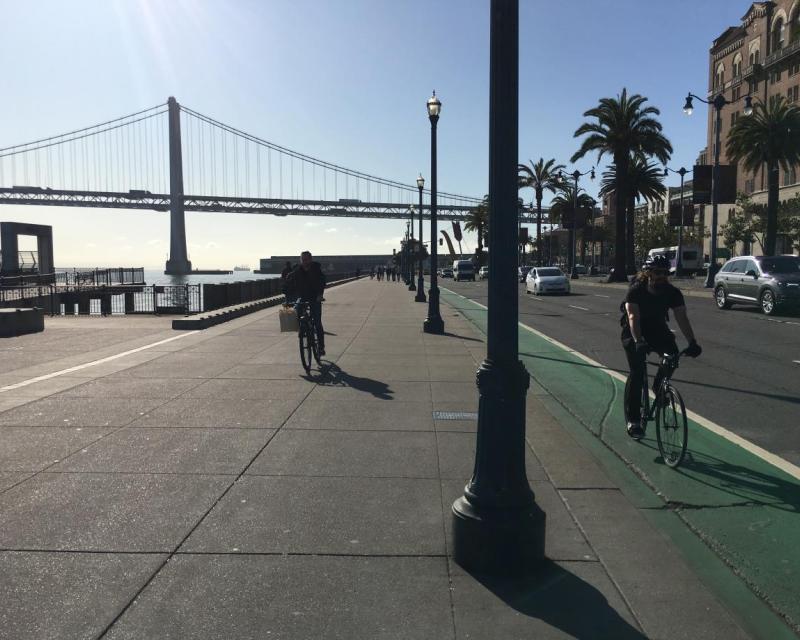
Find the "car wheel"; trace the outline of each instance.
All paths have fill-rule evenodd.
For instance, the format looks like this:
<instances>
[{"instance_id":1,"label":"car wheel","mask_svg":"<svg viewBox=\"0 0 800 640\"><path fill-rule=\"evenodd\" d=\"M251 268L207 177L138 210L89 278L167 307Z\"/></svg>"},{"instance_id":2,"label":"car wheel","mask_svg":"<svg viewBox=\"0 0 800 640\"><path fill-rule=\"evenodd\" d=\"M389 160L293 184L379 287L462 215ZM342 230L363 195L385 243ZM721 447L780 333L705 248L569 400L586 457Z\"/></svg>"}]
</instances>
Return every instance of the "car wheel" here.
<instances>
[{"instance_id":1,"label":"car wheel","mask_svg":"<svg viewBox=\"0 0 800 640\"><path fill-rule=\"evenodd\" d=\"M766 315L773 315L776 310L776 306L775 296L773 292L769 289L765 289L762 293L760 299L760 305L762 312Z\"/></svg>"},{"instance_id":2,"label":"car wheel","mask_svg":"<svg viewBox=\"0 0 800 640\"><path fill-rule=\"evenodd\" d=\"M719 309L730 309L731 305L730 301L728 299L727 294L723 286L718 286L715 292L715 300L716 304Z\"/></svg>"}]
</instances>

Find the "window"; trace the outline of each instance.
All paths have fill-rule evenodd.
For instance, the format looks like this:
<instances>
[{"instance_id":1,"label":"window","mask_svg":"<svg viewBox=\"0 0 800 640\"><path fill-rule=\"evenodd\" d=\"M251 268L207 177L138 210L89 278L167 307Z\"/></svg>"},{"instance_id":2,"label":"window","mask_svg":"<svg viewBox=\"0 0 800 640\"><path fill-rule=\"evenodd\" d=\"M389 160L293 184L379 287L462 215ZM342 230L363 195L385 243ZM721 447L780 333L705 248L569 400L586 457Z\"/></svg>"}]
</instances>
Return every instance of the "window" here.
<instances>
[{"instance_id":1,"label":"window","mask_svg":"<svg viewBox=\"0 0 800 640\"><path fill-rule=\"evenodd\" d=\"M734 261L729 261L722 267L721 271L726 273L731 272L735 269L734 268L738 261L732 260ZM688 259L687 253L685 251L684 255L684 259ZM694 257L696 260L696 251Z\"/></svg>"},{"instance_id":2,"label":"window","mask_svg":"<svg viewBox=\"0 0 800 640\"><path fill-rule=\"evenodd\" d=\"M770 75L770 84L775 84L781 81L781 76L782 72L781 68L776 70L772 71Z\"/></svg>"},{"instance_id":3,"label":"window","mask_svg":"<svg viewBox=\"0 0 800 640\"><path fill-rule=\"evenodd\" d=\"M800 62L796 62L791 64L789 68L789 76L791 77L800 73Z\"/></svg>"},{"instance_id":4,"label":"window","mask_svg":"<svg viewBox=\"0 0 800 640\"><path fill-rule=\"evenodd\" d=\"M752 259L744 261L744 268L743 270L745 274L749 271L753 271L757 274L760 272L756 264Z\"/></svg>"},{"instance_id":5,"label":"window","mask_svg":"<svg viewBox=\"0 0 800 640\"><path fill-rule=\"evenodd\" d=\"M792 185L797 183L796 167L791 167L789 171L784 171L784 177L783 186L787 186Z\"/></svg>"},{"instance_id":6,"label":"window","mask_svg":"<svg viewBox=\"0 0 800 640\"><path fill-rule=\"evenodd\" d=\"M783 19L778 19L773 30L772 35L772 50L775 51L782 49L784 47L785 33L785 24Z\"/></svg>"},{"instance_id":7,"label":"window","mask_svg":"<svg viewBox=\"0 0 800 640\"><path fill-rule=\"evenodd\" d=\"M744 189L746 194L750 194L754 192L754 190L755 178L751 178L745 181L745 189Z\"/></svg>"},{"instance_id":8,"label":"window","mask_svg":"<svg viewBox=\"0 0 800 640\"><path fill-rule=\"evenodd\" d=\"M737 87L732 90L732 101L736 101L740 99L741 95L741 87Z\"/></svg>"},{"instance_id":9,"label":"window","mask_svg":"<svg viewBox=\"0 0 800 640\"><path fill-rule=\"evenodd\" d=\"M735 125L739 118L740 113L737 111L732 113L731 112L730 124L732 128Z\"/></svg>"},{"instance_id":10,"label":"window","mask_svg":"<svg viewBox=\"0 0 800 640\"><path fill-rule=\"evenodd\" d=\"M724 66L725 65L721 64L717 67L714 79L713 88L716 89L720 89L724 87Z\"/></svg>"},{"instance_id":11,"label":"window","mask_svg":"<svg viewBox=\"0 0 800 640\"><path fill-rule=\"evenodd\" d=\"M737 54L734 59L733 64L732 77L735 78L741 76L742 70L742 58L740 54Z\"/></svg>"},{"instance_id":12,"label":"window","mask_svg":"<svg viewBox=\"0 0 800 640\"><path fill-rule=\"evenodd\" d=\"M796 85L792 87L787 91L787 101L790 103L796 103L800 97L800 85Z\"/></svg>"},{"instance_id":13,"label":"window","mask_svg":"<svg viewBox=\"0 0 800 640\"><path fill-rule=\"evenodd\" d=\"M744 266L746 262L745 260L734 260L726 264L724 268L730 266L727 272L736 273L744 273Z\"/></svg>"}]
</instances>

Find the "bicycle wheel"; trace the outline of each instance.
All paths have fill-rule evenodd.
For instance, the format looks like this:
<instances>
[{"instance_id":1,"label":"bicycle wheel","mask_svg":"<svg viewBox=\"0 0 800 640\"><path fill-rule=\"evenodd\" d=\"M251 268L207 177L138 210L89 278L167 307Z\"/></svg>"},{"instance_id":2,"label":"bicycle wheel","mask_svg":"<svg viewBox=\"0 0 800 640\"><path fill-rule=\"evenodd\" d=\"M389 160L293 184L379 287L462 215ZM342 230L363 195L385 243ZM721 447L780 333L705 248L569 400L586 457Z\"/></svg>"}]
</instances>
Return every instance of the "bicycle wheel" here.
<instances>
[{"instance_id":1,"label":"bicycle wheel","mask_svg":"<svg viewBox=\"0 0 800 640\"><path fill-rule=\"evenodd\" d=\"M657 398L658 406L656 413L656 431L658 447L665 464L673 468L677 467L683 460L687 448L688 438L688 426L684 402L677 390L667 384L662 390Z\"/></svg>"},{"instance_id":2,"label":"bicycle wheel","mask_svg":"<svg viewBox=\"0 0 800 640\"><path fill-rule=\"evenodd\" d=\"M312 362L312 345L309 336L309 322L302 322L299 331L299 344L301 360L303 366L307 373L310 373Z\"/></svg>"},{"instance_id":3,"label":"bicycle wheel","mask_svg":"<svg viewBox=\"0 0 800 640\"><path fill-rule=\"evenodd\" d=\"M308 331L310 338L311 349L314 359L318 365L321 365L321 359L319 351L319 344L317 338L317 329L316 324L312 319L308 326Z\"/></svg>"}]
</instances>

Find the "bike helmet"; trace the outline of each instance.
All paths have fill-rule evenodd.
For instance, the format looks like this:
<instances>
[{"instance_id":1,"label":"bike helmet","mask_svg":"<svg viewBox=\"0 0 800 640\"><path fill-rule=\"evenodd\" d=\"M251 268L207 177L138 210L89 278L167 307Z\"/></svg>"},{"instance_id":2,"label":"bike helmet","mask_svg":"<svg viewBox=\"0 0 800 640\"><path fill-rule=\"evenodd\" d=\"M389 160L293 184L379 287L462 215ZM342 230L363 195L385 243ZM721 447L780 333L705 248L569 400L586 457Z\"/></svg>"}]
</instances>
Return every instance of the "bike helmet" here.
<instances>
[{"instance_id":1,"label":"bike helmet","mask_svg":"<svg viewBox=\"0 0 800 640\"><path fill-rule=\"evenodd\" d=\"M642 271L660 270L669 271L671 265L669 259L664 255L654 255L648 257L645 261L642 267Z\"/></svg>"}]
</instances>

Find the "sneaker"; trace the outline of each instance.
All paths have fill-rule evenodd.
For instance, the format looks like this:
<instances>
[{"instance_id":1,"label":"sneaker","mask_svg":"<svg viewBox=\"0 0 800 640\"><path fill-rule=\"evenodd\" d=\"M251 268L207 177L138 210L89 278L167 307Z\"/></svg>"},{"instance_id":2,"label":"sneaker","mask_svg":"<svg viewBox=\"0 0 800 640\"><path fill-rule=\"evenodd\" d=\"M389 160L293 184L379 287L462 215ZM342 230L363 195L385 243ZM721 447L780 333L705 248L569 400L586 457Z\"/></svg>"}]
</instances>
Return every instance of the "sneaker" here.
<instances>
[{"instance_id":1,"label":"sneaker","mask_svg":"<svg viewBox=\"0 0 800 640\"><path fill-rule=\"evenodd\" d=\"M643 437L645 433L640 423L636 422L629 422L627 425L627 432L630 437L638 441Z\"/></svg>"}]
</instances>

